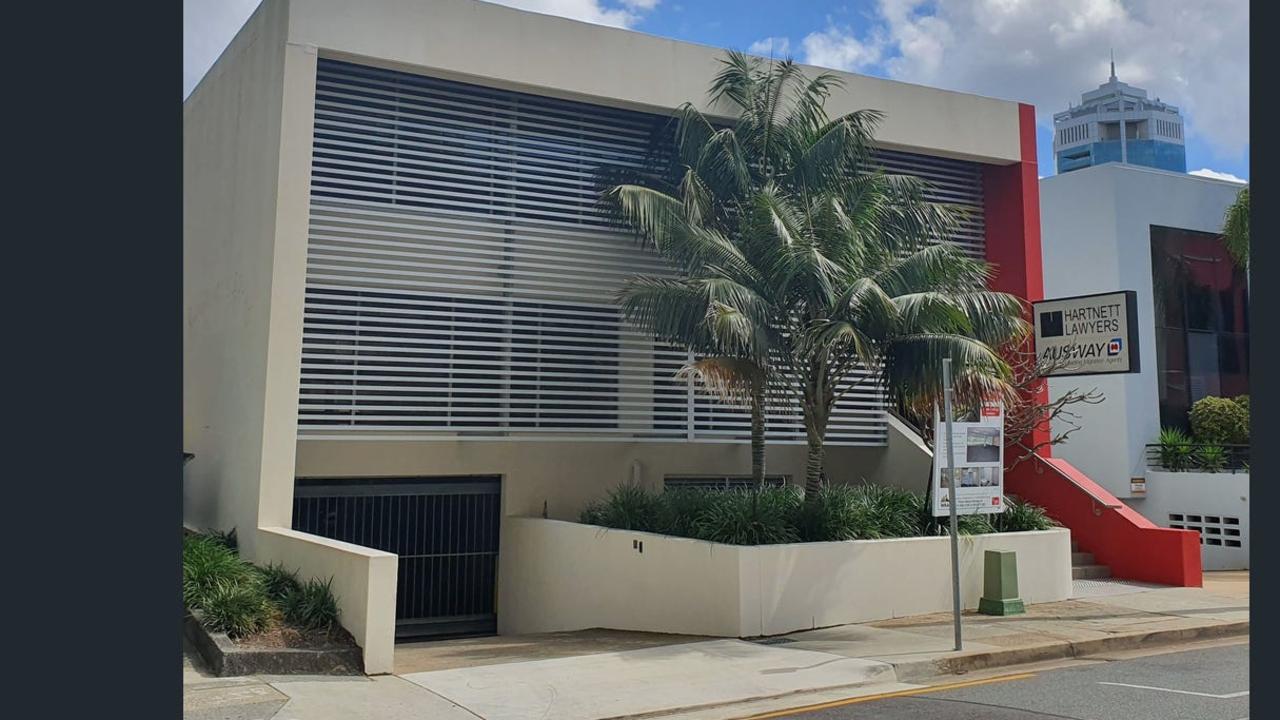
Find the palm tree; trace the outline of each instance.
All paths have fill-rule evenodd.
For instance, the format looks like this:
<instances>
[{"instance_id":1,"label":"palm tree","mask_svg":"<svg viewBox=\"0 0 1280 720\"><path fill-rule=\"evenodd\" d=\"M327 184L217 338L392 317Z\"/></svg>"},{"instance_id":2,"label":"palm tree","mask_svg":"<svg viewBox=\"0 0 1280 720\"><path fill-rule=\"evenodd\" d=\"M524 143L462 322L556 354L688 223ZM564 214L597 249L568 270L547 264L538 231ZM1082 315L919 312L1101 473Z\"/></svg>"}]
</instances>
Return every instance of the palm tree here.
<instances>
[{"instance_id":1,"label":"palm tree","mask_svg":"<svg viewBox=\"0 0 1280 720\"><path fill-rule=\"evenodd\" d=\"M821 484L826 430L836 405L852 388L879 382L892 400L916 406L939 397L942 359L951 357L961 399L1010 393L1010 369L993 348L1026 337L1023 302L1013 296L987 291L988 267L940 240L949 236L960 218L961 209L925 200L925 184L916 177L885 173L870 157L880 113L864 109L830 120L823 106L839 79L827 72L810 79L790 59L775 63L730 52L711 86L711 100L733 113L729 126L718 126L687 104L678 115L673 166L662 183L614 185L606 195L622 217L685 275L680 279L637 278L622 291L623 310L659 335L695 348L721 348L731 357L745 357L790 386L801 405L807 437L806 493L812 496Z\"/></svg>"},{"instance_id":2,"label":"palm tree","mask_svg":"<svg viewBox=\"0 0 1280 720\"><path fill-rule=\"evenodd\" d=\"M660 253L669 258L682 260L686 277L678 279L639 276L628 282L617 296L623 314L629 321L653 334L657 339L682 346L700 356L680 369L676 377L696 380L726 402L748 405L751 416L751 447L753 487L757 489L763 484L765 473L766 412L771 385L777 385L769 364L773 339L770 328L764 325L753 326L750 317L736 309L724 292L729 287L710 265L694 260L696 240L687 235L664 237L658 246Z\"/></svg>"},{"instance_id":3,"label":"palm tree","mask_svg":"<svg viewBox=\"0 0 1280 720\"><path fill-rule=\"evenodd\" d=\"M1250 249L1249 229L1250 221L1250 198L1249 187L1245 186L1239 193L1236 199L1228 208L1225 213L1222 240L1228 252L1239 267L1248 270Z\"/></svg>"}]
</instances>

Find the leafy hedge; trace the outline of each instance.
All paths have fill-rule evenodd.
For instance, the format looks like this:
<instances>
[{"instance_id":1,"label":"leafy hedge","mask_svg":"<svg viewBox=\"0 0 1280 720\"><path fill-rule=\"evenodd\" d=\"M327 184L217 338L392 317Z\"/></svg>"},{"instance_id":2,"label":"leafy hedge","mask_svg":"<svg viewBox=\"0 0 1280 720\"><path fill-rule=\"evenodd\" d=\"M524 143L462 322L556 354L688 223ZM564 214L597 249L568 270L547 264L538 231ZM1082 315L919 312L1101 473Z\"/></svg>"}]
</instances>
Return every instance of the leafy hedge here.
<instances>
[{"instance_id":1,"label":"leafy hedge","mask_svg":"<svg viewBox=\"0 0 1280 720\"><path fill-rule=\"evenodd\" d=\"M322 583L318 581L300 582L295 573L275 564L262 568L244 561L238 555L232 533L209 532L185 536L183 543L183 601L188 608L202 610L202 622L208 628L226 633L232 637L242 637L258 633L283 623L307 630L325 630L333 628L338 618L338 608L331 591L331 581Z\"/></svg>"},{"instance_id":2,"label":"leafy hedge","mask_svg":"<svg viewBox=\"0 0 1280 720\"><path fill-rule=\"evenodd\" d=\"M1207 444L1248 444L1250 435L1250 416L1247 396L1235 399L1209 396L1200 399L1193 404L1189 414L1192 433L1198 443Z\"/></svg>"},{"instance_id":3,"label":"leafy hedge","mask_svg":"<svg viewBox=\"0 0 1280 720\"><path fill-rule=\"evenodd\" d=\"M634 484L624 484L610 491L604 500L589 504L579 516L582 523L618 529L636 530L729 544L750 545L946 535L949 530L949 519L933 517L924 495L896 488L871 485L824 485L812 502L805 502L801 490L793 486L740 490L675 489L656 493ZM959 517L958 530L961 534L1042 530L1057 526L1041 508L1007 496L1006 513L997 516L969 515Z\"/></svg>"}]
</instances>

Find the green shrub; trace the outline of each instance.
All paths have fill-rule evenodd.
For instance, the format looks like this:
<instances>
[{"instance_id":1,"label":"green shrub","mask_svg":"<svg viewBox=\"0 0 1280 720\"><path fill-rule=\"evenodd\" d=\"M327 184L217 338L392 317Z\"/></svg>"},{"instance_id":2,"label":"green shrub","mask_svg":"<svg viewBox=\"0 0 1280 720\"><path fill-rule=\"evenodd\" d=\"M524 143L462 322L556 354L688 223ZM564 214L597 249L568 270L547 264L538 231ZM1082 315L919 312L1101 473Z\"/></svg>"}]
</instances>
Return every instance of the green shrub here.
<instances>
[{"instance_id":1,"label":"green shrub","mask_svg":"<svg viewBox=\"0 0 1280 720\"><path fill-rule=\"evenodd\" d=\"M312 580L302 583L299 588L288 593L281 604L285 620L292 625L309 630L326 630L332 628L338 618L338 607L331 590L332 578L323 582Z\"/></svg>"},{"instance_id":2,"label":"green shrub","mask_svg":"<svg viewBox=\"0 0 1280 720\"><path fill-rule=\"evenodd\" d=\"M1197 442L1213 444L1247 444L1249 440L1249 413L1245 406L1226 398L1209 396L1202 398L1193 404L1189 414L1193 435Z\"/></svg>"},{"instance_id":3,"label":"green shrub","mask_svg":"<svg viewBox=\"0 0 1280 720\"><path fill-rule=\"evenodd\" d=\"M703 488L679 488L664 491L658 498L655 531L670 535L684 537L698 537L699 530L697 521L716 500L719 491Z\"/></svg>"},{"instance_id":4,"label":"green shrub","mask_svg":"<svg viewBox=\"0 0 1280 720\"><path fill-rule=\"evenodd\" d=\"M812 502L806 503L801 512L801 528L804 539L811 541L826 541L906 537L917 536L920 532L920 510L924 498L913 493L896 488L866 484L860 485L828 485L821 488Z\"/></svg>"},{"instance_id":5,"label":"green shrub","mask_svg":"<svg viewBox=\"0 0 1280 720\"><path fill-rule=\"evenodd\" d=\"M1044 508L1025 502L1014 496L1005 496L1005 512L993 516L992 524L998 532L1013 532L1049 530L1059 525L1047 515Z\"/></svg>"},{"instance_id":6,"label":"green shrub","mask_svg":"<svg viewBox=\"0 0 1280 720\"><path fill-rule=\"evenodd\" d=\"M182 587L184 604L190 608L203 608L210 594L220 585L257 584L258 577L253 567L239 558L237 554L217 539L203 534L186 536L183 542L183 574Z\"/></svg>"},{"instance_id":7,"label":"green shrub","mask_svg":"<svg viewBox=\"0 0 1280 720\"><path fill-rule=\"evenodd\" d=\"M234 552L238 552L238 541L235 527L228 531L221 531L213 529L206 530L201 534L222 545Z\"/></svg>"},{"instance_id":8,"label":"green shrub","mask_svg":"<svg viewBox=\"0 0 1280 720\"><path fill-rule=\"evenodd\" d=\"M1196 450L1195 457L1196 463L1200 469L1206 472L1213 473L1219 472L1225 468L1227 459L1227 454L1225 448L1220 445L1203 445Z\"/></svg>"},{"instance_id":9,"label":"green shrub","mask_svg":"<svg viewBox=\"0 0 1280 720\"><path fill-rule=\"evenodd\" d=\"M272 563L265 567L255 568L258 572L263 589L267 596L273 603L281 604L289 594L301 588L301 584L295 572L289 570L282 565Z\"/></svg>"},{"instance_id":10,"label":"green shrub","mask_svg":"<svg viewBox=\"0 0 1280 720\"><path fill-rule=\"evenodd\" d=\"M259 583L251 583L221 581L208 590L201 606L203 613L202 623L212 630L225 632L232 637L242 637L263 631L272 624L277 612Z\"/></svg>"},{"instance_id":11,"label":"green shrub","mask_svg":"<svg viewBox=\"0 0 1280 720\"><path fill-rule=\"evenodd\" d=\"M737 490L716 492L693 520L694 537L713 542L741 545L755 545L799 542L800 536L796 526L797 515L803 502L801 490L793 486L761 488L757 491Z\"/></svg>"},{"instance_id":12,"label":"green shrub","mask_svg":"<svg viewBox=\"0 0 1280 720\"><path fill-rule=\"evenodd\" d=\"M958 534L962 536L966 535L987 534L999 532L993 523L990 516L983 514L962 514L957 517L957 526ZM950 534L950 521L949 516L933 517L930 510L926 508L926 517L922 523L922 536L932 536L937 535L946 536Z\"/></svg>"},{"instance_id":13,"label":"green shrub","mask_svg":"<svg viewBox=\"0 0 1280 720\"><path fill-rule=\"evenodd\" d=\"M660 501L657 495L636 484L626 483L609 491L607 498L603 502L595 503L587 506L580 515L581 522L618 529L645 531L654 531L658 527Z\"/></svg>"},{"instance_id":14,"label":"green shrub","mask_svg":"<svg viewBox=\"0 0 1280 720\"><path fill-rule=\"evenodd\" d=\"M1250 411L1250 396L1247 394L1232 397L1232 401L1244 409L1247 415Z\"/></svg>"},{"instance_id":15,"label":"green shrub","mask_svg":"<svg viewBox=\"0 0 1280 720\"><path fill-rule=\"evenodd\" d=\"M1163 428L1160 433L1158 441L1159 445L1160 466L1164 469L1174 471L1186 470L1190 465L1192 458L1192 450L1190 438L1183 432L1176 428Z\"/></svg>"}]
</instances>

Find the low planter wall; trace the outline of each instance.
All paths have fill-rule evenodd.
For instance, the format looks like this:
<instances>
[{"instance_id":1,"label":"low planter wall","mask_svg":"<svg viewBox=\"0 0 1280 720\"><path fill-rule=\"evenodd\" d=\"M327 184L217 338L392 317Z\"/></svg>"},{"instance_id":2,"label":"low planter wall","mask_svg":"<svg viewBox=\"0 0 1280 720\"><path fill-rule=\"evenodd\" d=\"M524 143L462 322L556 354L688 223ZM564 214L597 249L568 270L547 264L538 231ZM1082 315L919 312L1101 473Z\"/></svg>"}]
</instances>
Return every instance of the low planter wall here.
<instances>
[{"instance_id":1,"label":"low planter wall","mask_svg":"<svg viewBox=\"0 0 1280 720\"><path fill-rule=\"evenodd\" d=\"M290 648L241 648L224 633L207 629L201 624L198 611L184 615L183 634L200 655L215 676L222 677L262 674L286 675L291 674L334 674L339 675L362 674L362 652L359 647L316 649Z\"/></svg>"},{"instance_id":2,"label":"low planter wall","mask_svg":"<svg viewBox=\"0 0 1280 720\"><path fill-rule=\"evenodd\" d=\"M396 606L397 558L394 554L280 527L258 528L256 562L263 565L275 561L296 572L304 579L332 579L332 592L340 610L339 622L351 634L361 649L364 671L369 674L385 674L393 671Z\"/></svg>"},{"instance_id":3,"label":"low planter wall","mask_svg":"<svg viewBox=\"0 0 1280 720\"><path fill-rule=\"evenodd\" d=\"M736 546L538 518L507 517L502 524L498 610L499 633L510 634L602 628L733 637L773 635L814 628L951 610L950 539L939 537L755 546ZM1072 591L1069 530L1058 530L967 536L960 538L961 588L965 609L976 609L982 590L983 552L991 548L1017 552L1020 596L1027 604L1068 599Z\"/></svg>"}]
</instances>

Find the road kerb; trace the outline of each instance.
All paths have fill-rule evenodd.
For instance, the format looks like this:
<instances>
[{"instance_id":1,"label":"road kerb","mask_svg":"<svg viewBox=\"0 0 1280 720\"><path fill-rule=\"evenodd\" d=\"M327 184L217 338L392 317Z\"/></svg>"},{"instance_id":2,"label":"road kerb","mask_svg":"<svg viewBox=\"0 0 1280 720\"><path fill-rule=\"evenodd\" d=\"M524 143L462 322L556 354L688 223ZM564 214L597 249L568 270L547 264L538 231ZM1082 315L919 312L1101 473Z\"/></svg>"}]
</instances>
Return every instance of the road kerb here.
<instances>
[{"instance_id":1,"label":"road kerb","mask_svg":"<svg viewBox=\"0 0 1280 720\"><path fill-rule=\"evenodd\" d=\"M898 682L914 682L934 677L999 667L1088 656L1094 654L1249 634L1249 621L1239 621L1185 628L1119 634L1103 638L1078 641L1053 641L1031 646L970 653L954 656L895 663L891 662Z\"/></svg>"}]
</instances>

